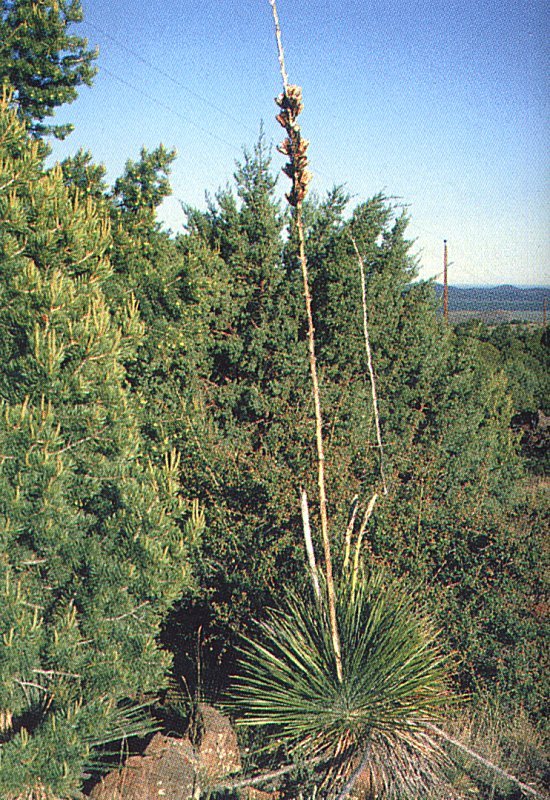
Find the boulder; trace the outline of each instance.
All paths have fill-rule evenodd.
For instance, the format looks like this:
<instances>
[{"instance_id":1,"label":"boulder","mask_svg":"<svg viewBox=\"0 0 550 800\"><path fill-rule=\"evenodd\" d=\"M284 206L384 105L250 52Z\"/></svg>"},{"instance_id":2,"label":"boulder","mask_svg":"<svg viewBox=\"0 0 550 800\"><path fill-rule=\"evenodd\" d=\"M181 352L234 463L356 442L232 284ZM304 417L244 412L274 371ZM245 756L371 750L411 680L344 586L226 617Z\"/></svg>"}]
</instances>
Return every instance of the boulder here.
<instances>
[{"instance_id":1,"label":"boulder","mask_svg":"<svg viewBox=\"0 0 550 800\"><path fill-rule=\"evenodd\" d=\"M142 755L129 757L122 768L108 774L91 792L89 800L171 800L192 800L211 787L222 782L225 777L241 769L240 754L236 735L228 719L208 704L199 704L196 729L192 742L189 736L179 739L167 737L159 733L155 735ZM274 796L264 793L255 793L251 790L249 797L257 800Z\"/></svg>"},{"instance_id":2,"label":"boulder","mask_svg":"<svg viewBox=\"0 0 550 800\"><path fill-rule=\"evenodd\" d=\"M105 776L100 783L95 786L90 795L91 800L163 800L190 800L198 795L198 786L196 765L197 761L193 747L188 739L175 739L156 734L142 756L133 756L128 758L122 769L114 771Z\"/></svg>"},{"instance_id":3,"label":"boulder","mask_svg":"<svg viewBox=\"0 0 550 800\"><path fill-rule=\"evenodd\" d=\"M221 782L225 776L237 772L241 769L241 760L237 737L228 718L211 706L199 703L200 734L196 743L197 767L201 783L206 788Z\"/></svg>"}]
</instances>

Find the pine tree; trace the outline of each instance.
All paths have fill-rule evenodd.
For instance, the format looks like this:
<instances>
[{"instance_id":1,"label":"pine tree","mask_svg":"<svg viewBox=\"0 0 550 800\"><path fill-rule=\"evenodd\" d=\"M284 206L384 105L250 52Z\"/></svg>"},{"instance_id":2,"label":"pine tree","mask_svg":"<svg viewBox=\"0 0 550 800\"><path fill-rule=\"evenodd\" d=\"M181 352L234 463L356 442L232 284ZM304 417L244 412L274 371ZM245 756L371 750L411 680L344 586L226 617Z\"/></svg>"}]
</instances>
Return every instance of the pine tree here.
<instances>
[{"instance_id":1,"label":"pine tree","mask_svg":"<svg viewBox=\"0 0 550 800\"><path fill-rule=\"evenodd\" d=\"M180 498L178 457L175 451L165 457L162 469L146 462L137 407L127 385L124 364L136 351L144 331L136 302L131 293L113 313L104 293L112 274L110 222L101 205L65 186L61 168L44 171L37 142L30 138L5 99L0 108L0 272L0 318L2 349L0 356L0 393L3 405L0 420L0 654L0 796L10 799L43 787L48 793L72 797L78 789L82 771L93 756L93 746L123 735L125 706L159 690L171 659L155 641L164 615L189 582L188 539L198 531L200 520L186 524Z\"/></svg>"},{"instance_id":2,"label":"pine tree","mask_svg":"<svg viewBox=\"0 0 550 800\"><path fill-rule=\"evenodd\" d=\"M155 460L162 459L167 444L175 445L174 431L181 429L181 398L192 378L196 358L201 356L196 345L201 337L200 309L193 263L185 258L174 238L157 221L156 214L158 207L171 192L169 175L176 153L161 146L152 151L142 150L138 162L128 160L124 173L116 182L113 191L105 195L112 223L112 240L111 261L113 273L108 289L110 305L122 309L130 292L137 298L145 328L139 347L125 362L128 378L135 396L142 407L142 419L149 455Z\"/></svg>"},{"instance_id":3,"label":"pine tree","mask_svg":"<svg viewBox=\"0 0 550 800\"><path fill-rule=\"evenodd\" d=\"M81 197L92 196L97 202L106 201L107 186L104 180L106 169L102 164L94 164L91 152L80 149L75 155L67 158L61 162L61 168L65 185L74 192L78 192Z\"/></svg>"},{"instance_id":4,"label":"pine tree","mask_svg":"<svg viewBox=\"0 0 550 800\"><path fill-rule=\"evenodd\" d=\"M177 241L196 286L198 327L188 345L193 368L172 392L179 394L179 428L173 425L174 442L182 454L182 469L207 510L208 524L197 569L202 591L191 605L185 601L170 630L170 638L176 642L183 661L190 642L197 640L189 629L190 618L201 627L213 650L205 647L205 655L232 654L231 642L283 581L295 579L297 558L301 561L301 544L288 520L298 520L297 490L299 477L311 464L311 454L293 431L308 423L309 396L301 390L307 377L307 361L303 361L298 320L289 311L294 301L282 258L284 220L274 193L275 181L270 172L270 151L261 137L253 151L245 153L235 172L235 188L220 190L205 212L188 209L188 234Z\"/></svg>"},{"instance_id":5,"label":"pine tree","mask_svg":"<svg viewBox=\"0 0 550 800\"><path fill-rule=\"evenodd\" d=\"M80 0L3 0L0 4L0 84L6 84L14 90L14 98L19 116L29 127L35 137L50 134L62 139L73 129L71 125L48 125L44 123L44 118L52 116L57 106L74 101L77 96L77 87L82 84L90 86L97 69L92 65L98 54L97 50L89 50L87 40L68 32L71 26L82 21L83 16Z\"/></svg>"}]
</instances>

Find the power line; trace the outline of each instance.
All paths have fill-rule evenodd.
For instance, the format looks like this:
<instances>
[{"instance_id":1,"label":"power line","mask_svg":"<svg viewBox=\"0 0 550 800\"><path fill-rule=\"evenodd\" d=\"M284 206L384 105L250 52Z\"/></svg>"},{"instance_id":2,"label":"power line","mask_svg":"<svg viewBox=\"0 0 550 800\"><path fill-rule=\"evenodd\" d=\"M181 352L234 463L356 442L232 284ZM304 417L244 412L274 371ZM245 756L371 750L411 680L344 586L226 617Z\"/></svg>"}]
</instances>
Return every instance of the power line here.
<instances>
[{"instance_id":1,"label":"power line","mask_svg":"<svg viewBox=\"0 0 550 800\"><path fill-rule=\"evenodd\" d=\"M171 113L186 123L191 125L209 137L241 153L241 148L234 144L213 133L209 130L195 121L191 116L183 114L172 107L164 103L157 98L148 94L139 88L114 73L105 67L101 65L100 70L125 86L131 89L158 106Z\"/></svg>"},{"instance_id":2,"label":"power line","mask_svg":"<svg viewBox=\"0 0 550 800\"><path fill-rule=\"evenodd\" d=\"M88 20L89 25L115 44L120 48L130 54L137 60L164 77L180 88L234 123L247 132L252 134L252 131L244 126L241 120L227 112L227 111L209 100L183 83L142 55L106 31L96 24ZM255 130L254 135L257 135Z\"/></svg>"},{"instance_id":3,"label":"power line","mask_svg":"<svg viewBox=\"0 0 550 800\"><path fill-rule=\"evenodd\" d=\"M126 52L149 68L165 78L218 113L231 121L244 131L252 134L252 130L243 125L241 120L232 115L161 68L92 21L87 20L87 24L111 41L122 50ZM100 66L101 70L123 85L129 88L203 133L210 138L223 144L240 153L242 152L242 148L215 134L205 127L196 122L193 117L178 111L171 106L163 102L156 97L148 94L125 79L115 74L105 66ZM420 225L412 219L410 225L430 236L440 238L437 233ZM327 174L317 168L313 170L321 177L328 178ZM477 276L464 267L460 269L477 280ZM254 136L258 132L254 131ZM439 277L439 274L433 277Z\"/></svg>"},{"instance_id":4,"label":"power line","mask_svg":"<svg viewBox=\"0 0 550 800\"><path fill-rule=\"evenodd\" d=\"M243 125L242 121L191 88L164 70L92 21L86 20L87 24L113 43L122 50L127 52L150 69L161 75L183 90L210 107L218 113L240 127L243 131L256 137L258 132ZM201 130L220 142L225 140L210 133L184 115L180 114L170 107L143 93L143 95L160 106L189 121ZM333 185L337 185L336 181L323 170L317 168L314 160L312 167L314 174L331 181ZM108 74L141 94L141 90L115 75L105 67L99 67ZM242 147L238 148L234 145L224 142L242 153Z\"/></svg>"},{"instance_id":5,"label":"power line","mask_svg":"<svg viewBox=\"0 0 550 800\"><path fill-rule=\"evenodd\" d=\"M125 51L152 70L169 80L175 85L182 89L237 125L245 132L256 137L258 132L243 125L242 121L189 87L127 45L119 39L110 34L94 22L87 20L88 24L121 49ZM189 121L201 130L219 141L224 140L208 132L185 115L179 114L174 109L147 95L137 88L111 72L104 66L99 67L120 82L141 93L160 106ZM315 174L330 180L335 183L326 173L313 165ZM234 145L224 142L242 153L242 147L238 148Z\"/></svg>"}]
</instances>

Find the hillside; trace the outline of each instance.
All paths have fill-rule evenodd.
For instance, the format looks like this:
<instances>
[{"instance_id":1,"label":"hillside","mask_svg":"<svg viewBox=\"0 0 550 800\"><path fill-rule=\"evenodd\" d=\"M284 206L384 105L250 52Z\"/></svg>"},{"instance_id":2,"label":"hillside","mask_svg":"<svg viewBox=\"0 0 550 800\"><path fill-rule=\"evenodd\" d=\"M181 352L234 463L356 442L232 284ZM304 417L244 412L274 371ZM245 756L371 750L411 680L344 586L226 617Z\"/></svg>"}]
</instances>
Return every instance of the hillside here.
<instances>
[{"instance_id":1,"label":"hillside","mask_svg":"<svg viewBox=\"0 0 550 800\"><path fill-rule=\"evenodd\" d=\"M392 800L517 800L521 793L542 798L548 769L544 745L548 594L545 582L547 507L543 502L550 436L548 327L520 320L542 312L546 289L452 287L451 315L516 319L518 324L453 324L443 317L432 281L417 281L417 245L403 201L380 192L358 202L339 184L325 194L309 193L308 144L297 120L304 107L301 86L287 81L276 0L271 0L283 88L271 110L286 135L274 156L265 130L233 166L233 179L198 207L181 202L186 224L178 234L163 226L160 209L171 194L176 148L143 146L109 185L111 169L82 147L53 165L47 135L63 139L72 126L47 124L56 107L75 99L76 87L92 83L98 51L87 51L87 39L65 35L67 24L82 20L81 0L3 0L0 25L0 144L0 800L117 800L262 797L283 800ZM255 106L245 52L227 97L242 123ZM102 122L101 147L132 146L106 119L100 92L93 113ZM199 162L218 163L202 143L190 152L187 183L200 185ZM135 103L134 133L162 134L156 117ZM240 47L253 28L235 25L233 4L230 44ZM200 81L211 67L196 36ZM184 3L177 8L178 34L189 27ZM209 40L227 26L212 13ZM288 182L285 205L278 186L280 166ZM217 129L196 110L203 134Z\"/></svg>"},{"instance_id":2,"label":"hillside","mask_svg":"<svg viewBox=\"0 0 550 800\"><path fill-rule=\"evenodd\" d=\"M479 318L488 323L509 322L517 320L542 324L544 299L550 298L550 290L546 287L521 287L506 285L493 287L479 287L449 286L449 310L452 321L457 322L473 318ZM443 297L443 284L436 284L436 292L439 297Z\"/></svg>"}]
</instances>

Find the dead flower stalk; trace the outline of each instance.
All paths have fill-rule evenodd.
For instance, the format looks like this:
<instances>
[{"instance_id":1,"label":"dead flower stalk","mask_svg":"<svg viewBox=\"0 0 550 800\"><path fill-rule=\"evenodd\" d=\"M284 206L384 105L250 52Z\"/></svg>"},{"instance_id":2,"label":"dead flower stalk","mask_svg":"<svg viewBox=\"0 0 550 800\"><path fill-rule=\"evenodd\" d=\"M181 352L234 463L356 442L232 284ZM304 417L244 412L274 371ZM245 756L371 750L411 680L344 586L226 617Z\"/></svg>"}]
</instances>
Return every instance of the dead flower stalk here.
<instances>
[{"instance_id":1,"label":"dead flower stalk","mask_svg":"<svg viewBox=\"0 0 550 800\"><path fill-rule=\"evenodd\" d=\"M340 638L337 624L335 594L328 524L325 471L325 461L322 428L322 418L315 350L315 338L307 262L305 251L305 239L302 215L302 204L312 177L308 167L307 150L310 142L303 138L297 119L303 108L301 87L289 84L286 69L280 29L275 0L269 0L273 13L281 74L283 82L283 91L275 100L280 109L277 120L287 133L287 137L277 149L289 159L283 170L292 182L292 189L286 196L289 204L295 209L294 220L298 237L299 249L299 259L302 271L304 296L308 326L308 346L315 412L320 516L324 555L329 617L338 680L342 683L343 677Z\"/></svg>"}]
</instances>

